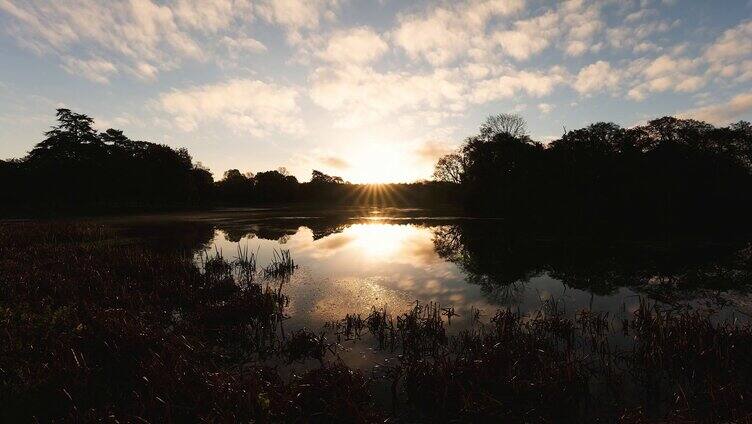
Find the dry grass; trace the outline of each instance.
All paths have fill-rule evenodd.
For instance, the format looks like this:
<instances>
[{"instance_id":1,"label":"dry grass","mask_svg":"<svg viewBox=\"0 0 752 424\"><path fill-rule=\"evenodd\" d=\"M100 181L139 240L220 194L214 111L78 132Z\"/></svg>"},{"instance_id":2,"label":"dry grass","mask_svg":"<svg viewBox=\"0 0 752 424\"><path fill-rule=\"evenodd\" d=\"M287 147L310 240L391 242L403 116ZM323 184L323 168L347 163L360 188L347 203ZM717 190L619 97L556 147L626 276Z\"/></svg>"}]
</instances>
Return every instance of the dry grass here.
<instances>
[{"instance_id":1,"label":"dry grass","mask_svg":"<svg viewBox=\"0 0 752 424\"><path fill-rule=\"evenodd\" d=\"M218 252L197 266L192 255L160 252L119 241L118 234L102 227L43 224L2 224L0 233L0 422L52 421L205 422L380 422L387 418L406 422L503 420L515 422L647 421L750 422L752 408L752 329L749 324L716 321L701 311L664 312L646 302L628 319L620 320L586 310L569 319L555 302L547 302L533 317L502 309L485 320L478 310L470 315L471 326L455 334L448 330L455 310L435 304L417 304L410 312L396 316L375 308L369 316L351 315L318 331L298 330L284 336L279 330L289 299L282 293L258 282L260 277L285 277L296 268L288 252L277 253L273 272L257 271L255 254L239 250L237 259L229 262ZM373 340L374 346L399 356L384 372L370 376L346 367L337 356L339 345L362 338ZM282 379L281 369L268 366L267 357L290 363L312 360L319 365L291 379ZM391 389L391 402L375 402L378 387Z\"/></svg>"}]
</instances>

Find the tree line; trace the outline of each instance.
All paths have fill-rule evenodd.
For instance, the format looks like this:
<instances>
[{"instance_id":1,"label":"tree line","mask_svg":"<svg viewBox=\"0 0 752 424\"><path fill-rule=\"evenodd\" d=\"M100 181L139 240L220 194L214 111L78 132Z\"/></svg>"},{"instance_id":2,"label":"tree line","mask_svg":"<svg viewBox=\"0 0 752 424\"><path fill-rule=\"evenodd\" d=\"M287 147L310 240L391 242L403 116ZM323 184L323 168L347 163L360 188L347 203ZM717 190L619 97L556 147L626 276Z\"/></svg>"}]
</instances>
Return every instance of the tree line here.
<instances>
[{"instance_id":1,"label":"tree line","mask_svg":"<svg viewBox=\"0 0 752 424\"><path fill-rule=\"evenodd\" d=\"M578 232L607 228L617 231L631 232L641 230L676 233L691 233L746 228L752 209L752 124L742 121L722 128L696 120L665 117L631 128L623 128L613 123L595 123L584 128L566 132L559 138L547 144L534 141L528 136L524 120L516 115L502 114L490 117L482 124L477 135L467 138L457 151L441 158L436 165L434 175L437 180L450 182L461 187L462 201L469 212L507 218L539 228Z\"/></svg>"},{"instance_id":2,"label":"tree line","mask_svg":"<svg viewBox=\"0 0 752 424\"><path fill-rule=\"evenodd\" d=\"M496 216L535 228L580 232L597 229L685 232L742 228L752 211L752 124L742 121L722 128L694 120L665 117L628 129L612 123L598 123L566 133L547 144L531 140L522 117L506 114L491 116L481 125L477 134L467 138L458 150L437 161L433 181L379 186L346 183L342 178L314 170L309 182L300 182L283 168L252 174L229 169L218 181L185 150L145 141L132 140L118 130L95 131L91 117L64 109L57 110L57 122L24 158L0 161L0 211L56 212L62 210L91 211L95 210L267 205L297 203L331 205L429 206L452 203L461 204L468 214Z\"/></svg>"},{"instance_id":3,"label":"tree line","mask_svg":"<svg viewBox=\"0 0 752 424\"><path fill-rule=\"evenodd\" d=\"M164 208L201 208L213 206L247 206L292 203L296 202L359 205L425 205L449 202L453 184L431 181L409 184L389 184L375 191L368 185L350 184L338 177L314 170L310 181L301 183L283 168L255 173L241 173L237 168L225 172L222 179L215 181L211 173L198 162L194 162L188 151L150 142L132 140L119 130L95 131L93 118L65 109L57 109L57 124L45 133L45 138L23 158L0 161L0 181L4 189L0 192L0 212L53 213L69 210L79 212Z\"/></svg>"}]
</instances>

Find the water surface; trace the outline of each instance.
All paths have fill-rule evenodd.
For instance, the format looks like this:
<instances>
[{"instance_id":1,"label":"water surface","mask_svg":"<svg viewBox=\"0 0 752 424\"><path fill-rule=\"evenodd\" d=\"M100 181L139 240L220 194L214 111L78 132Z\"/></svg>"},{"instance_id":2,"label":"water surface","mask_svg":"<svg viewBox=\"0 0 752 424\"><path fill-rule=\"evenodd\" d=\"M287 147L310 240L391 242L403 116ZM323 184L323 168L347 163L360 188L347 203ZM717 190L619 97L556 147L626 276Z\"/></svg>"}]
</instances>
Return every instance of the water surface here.
<instances>
[{"instance_id":1,"label":"water surface","mask_svg":"<svg viewBox=\"0 0 752 424\"><path fill-rule=\"evenodd\" d=\"M634 242L558 240L531 233L495 219L467 219L448 212L412 209L280 210L261 209L257 210L233 210L200 214L181 214L115 219L116 224L130 229L135 237L168 248L188 249L233 259L240 248L257 254L260 267L268 263L274 251L289 250L299 267L282 289L290 298L288 326L317 329L329 321L343 318L348 313L368 314L373 307L386 309L396 314L408 310L416 302L435 302L455 309L454 327L461 326L474 307L489 315L498 308L518 309L524 313L540 309L544 301L552 299L570 315L584 308L620 316L634 312L642 297L668 308L710 308L721 312L721 316L746 318L752 311L748 290L752 274L751 250L746 243L724 243L705 241Z\"/></svg>"}]
</instances>

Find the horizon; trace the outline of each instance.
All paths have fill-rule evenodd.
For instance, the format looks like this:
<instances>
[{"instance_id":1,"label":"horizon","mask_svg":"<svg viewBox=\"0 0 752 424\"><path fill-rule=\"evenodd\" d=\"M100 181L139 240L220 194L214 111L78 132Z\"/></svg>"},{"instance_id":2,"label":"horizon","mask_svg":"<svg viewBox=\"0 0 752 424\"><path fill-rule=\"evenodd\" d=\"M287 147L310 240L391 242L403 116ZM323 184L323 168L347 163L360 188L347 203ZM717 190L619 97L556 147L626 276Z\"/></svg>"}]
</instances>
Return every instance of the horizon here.
<instances>
[{"instance_id":1,"label":"horizon","mask_svg":"<svg viewBox=\"0 0 752 424\"><path fill-rule=\"evenodd\" d=\"M695 1L505 1L421 2L417 5L385 0L375 4L330 0L312 2L264 0L256 3L222 1L201 5L191 0L118 2L109 8L94 0L78 0L74 9L44 2L0 0L0 47L5 65L0 72L0 158L23 157L54 122L54 109L62 106L93 117L99 130L120 129L131 138L186 148L219 179L227 169L256 172L285 167L301 181L309 180L312 168L354 183L407 183L430 178L436 159L458 147L489 113L514 112L526 118L532 138L546 143L564 131L604 120L628 127L665 115L699 119L719 126L752 117L752 2L740 0L717 5Z\"/></svg>"}]
</instances>

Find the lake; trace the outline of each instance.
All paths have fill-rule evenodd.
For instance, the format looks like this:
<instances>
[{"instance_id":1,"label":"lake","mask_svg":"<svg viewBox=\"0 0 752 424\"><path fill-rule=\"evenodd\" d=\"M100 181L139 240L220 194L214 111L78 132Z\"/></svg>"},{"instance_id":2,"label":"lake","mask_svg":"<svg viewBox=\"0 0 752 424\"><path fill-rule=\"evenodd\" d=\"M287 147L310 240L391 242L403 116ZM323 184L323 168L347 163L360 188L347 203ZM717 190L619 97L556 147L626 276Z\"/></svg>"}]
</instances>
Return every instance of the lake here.
<instances>
[{"instance_id":1,"label":"lake","mask_svg":"<svg viewBox=\"0 0 752 424\"><path fill-rule=\"evenodd\" d=\"M455 309L452 325L461 327L474 307L488 314L499 308L509 308L526 313L539 310L546 301L555 300L559 307L572 314L581 309L608 312L617 317L634 312L642 297L670 308L706 308L718 311L720 316L746 319L752 312L752 302L748 293L752 274L752 251L747 243L714 243L703 241L620 242L564 241L533 234L498 220L464 218L451 211L385 208L359 208L323 210L265 209L224 210L210 213L153 215L101 219L123 229L136 240L166 249L186 249L199 258L220 253L227 259L235 259L239 248L257 254L259 269L269 262L273 253L288 249L298 267L282 288L290 298L288 326L317 329L350 313L367 315L375 306L397 314L409 309L417 302L432 302Z\"/></svg>"}]
</instances>

